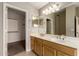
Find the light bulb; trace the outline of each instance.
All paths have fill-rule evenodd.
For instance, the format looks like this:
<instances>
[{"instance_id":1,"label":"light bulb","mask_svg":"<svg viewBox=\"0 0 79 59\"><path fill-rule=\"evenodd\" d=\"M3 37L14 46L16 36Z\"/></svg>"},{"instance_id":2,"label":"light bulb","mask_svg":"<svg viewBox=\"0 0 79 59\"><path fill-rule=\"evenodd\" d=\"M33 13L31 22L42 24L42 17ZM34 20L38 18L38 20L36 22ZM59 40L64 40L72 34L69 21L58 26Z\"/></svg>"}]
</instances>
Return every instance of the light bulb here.
<instances>
[{"instance_id":1,"label":"light bulb","mask_svg":"<svg viewBox=\"0 0 79 59\"><path fill-rule=\"evenodd\" d=\"M43 11L43 14L45 14L45 11Z\"/></svg>"},{"instance_id":2,"label":"light bulb","mask_svg":"<svg viewBox=\"0 0 79 59\"><path fill-rule=\"evenodd\" d=\"M47 12L48 12L48 9L44 10Z\"/></svg>"},{"instance_id":3,"label":"light bulb","mask_svg":"<svg viewBox=\"0 0 79 59\"><path fill-rule=\"evenodd\" d=\"M54 3L53 8L55 11L59 11L59 4L55 4Z\"/></svg>"},{"instance_id":4,"label":"light bulb","mask_svg":"<svg viewBox=\"0 0 79 59\"><path fill-rule=\"evenodd\" d=\"M34 20L37 18L34 16L31 18Z\"/></svg>"},{"instance_id":5,"label":"light bulb","mask_svg":"<svg viewBox=\"0 0 79 59\"><path fill-rule=\"evenodd\" d=\"M34 27L38 27L38 25L36 24L34 24Z\"/></svg>"},{"instance_id":6,"label":"light bulb","mask_svg":"<svg viewBox=\"0 0 79 59\"><path fill-rule=\"evenodd\" d=\"M49 14L49 10L48 9L44 10L46 11L45 14L48 15Z\"/></svg>"},{"instance_id":7,"label":"light bulb","mask_svg":"<svg viewBox=\"0 0 79 59\"><path fill-rule=\"evenodd\" d=\"M52 7L49 7L49 13L51 13L53 9Z\"/></svg>"},{"instance_id":8,"label":"light bulb","mask_svg":"<svg viewBox=\"0 0 79 59\"><path fill-rule=\"evenodd\" d=\"M55 4L54 3L53 8L57 8L57 5Z\"/></svg>"},{"instance_id":9,"label":"light bulb","mask_svg":"<svg viewBox=\"0 0 79 59\"><path fill-rule=\"evenodd\" d=\"M49 6L49 10L52 10L54 8L50 7Z\"/></svg>"}]
</instances>

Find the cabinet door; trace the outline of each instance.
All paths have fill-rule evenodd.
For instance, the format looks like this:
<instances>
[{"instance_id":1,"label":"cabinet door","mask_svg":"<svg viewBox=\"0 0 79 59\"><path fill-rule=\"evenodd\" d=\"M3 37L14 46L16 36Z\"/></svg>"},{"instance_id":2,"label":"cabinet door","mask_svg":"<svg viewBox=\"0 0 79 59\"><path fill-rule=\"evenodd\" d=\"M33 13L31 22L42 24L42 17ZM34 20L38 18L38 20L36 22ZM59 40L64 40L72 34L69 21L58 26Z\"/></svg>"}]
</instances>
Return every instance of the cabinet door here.
<instances>
[{"instance_id":1,"label":"cabinet door","mask_svg":"<svg viewBox=\"0 0 79 59\"><path fill-rule=\"evenodd\" d=\"M40 57L41 55L42 57L43 53L42 41L41 39L36 39L35 42L35 51Z\"/></svg>"},{"instance_id":2,"label":"cabinet door","mask_svg":"<svg viewBox=\"0 0 79 59\"><path fill-rule=\"evenodd\" d=\"M56 55L59 56L69 56L69 55L59 51L57 51Z\"/></svg>"},{"instance_id":3,"label":"cabinet door","mask_svg":"<svg viewBox=\"0 0 79 59\"><path fill-rule=\"evenodd\" d=\"M44 45L43 48L43 55L46 56L55 56L56 55L56 51L50 47Z\"/></svg>"}]
</instances>

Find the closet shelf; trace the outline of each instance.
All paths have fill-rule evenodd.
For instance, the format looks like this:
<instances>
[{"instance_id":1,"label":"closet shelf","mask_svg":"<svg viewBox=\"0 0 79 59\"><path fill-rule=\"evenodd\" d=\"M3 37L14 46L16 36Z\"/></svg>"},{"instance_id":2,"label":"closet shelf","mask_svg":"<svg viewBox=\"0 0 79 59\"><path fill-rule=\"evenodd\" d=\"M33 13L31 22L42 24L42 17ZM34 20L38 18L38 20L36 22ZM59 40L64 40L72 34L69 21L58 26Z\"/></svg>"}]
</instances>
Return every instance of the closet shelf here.
<instances>
[{"instance_id":1,"label":"closet shelf","mask_svg":"<svg viewBox=\"0 0 79 59\"><path fill-rule=\"evenodd\" d=\"M18 31L8 31L8 33L16 33L20 31Z\"/></svg>"},{"instance_id":2,"label":"closet shelf","mask_svg":"<svg viewBox=\"0 0 79 59\"><path fill-rule=\"evenodd\" d=\"M16 20L18 19L7 18L12 20Z\"/></svg>"}]
</instances>

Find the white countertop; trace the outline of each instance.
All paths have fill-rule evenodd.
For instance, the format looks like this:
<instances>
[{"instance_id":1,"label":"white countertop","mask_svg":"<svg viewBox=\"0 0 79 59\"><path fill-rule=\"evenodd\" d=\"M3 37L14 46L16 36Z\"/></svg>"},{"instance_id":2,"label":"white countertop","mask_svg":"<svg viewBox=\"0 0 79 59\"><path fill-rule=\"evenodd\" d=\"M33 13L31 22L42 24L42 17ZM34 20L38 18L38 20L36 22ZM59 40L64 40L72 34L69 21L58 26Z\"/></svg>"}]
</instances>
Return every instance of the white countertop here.
<instances>
[{"instance_id":1,"label":"white countertop","mask_svg":"<svg viewBox=\"0 0 79 59\"><path fill-rule=\"evenodd\" d=\"M31 36L37 37L45 40L53 42L67 46L74 48L78 49L77 50L77 54L79 55L79 38L71 37L65 36L64 41L63 39L59 39L58 40L57 35L46 34L43 36L42 36L38 34L31 34Z\"/></svg>"}]
</instances>

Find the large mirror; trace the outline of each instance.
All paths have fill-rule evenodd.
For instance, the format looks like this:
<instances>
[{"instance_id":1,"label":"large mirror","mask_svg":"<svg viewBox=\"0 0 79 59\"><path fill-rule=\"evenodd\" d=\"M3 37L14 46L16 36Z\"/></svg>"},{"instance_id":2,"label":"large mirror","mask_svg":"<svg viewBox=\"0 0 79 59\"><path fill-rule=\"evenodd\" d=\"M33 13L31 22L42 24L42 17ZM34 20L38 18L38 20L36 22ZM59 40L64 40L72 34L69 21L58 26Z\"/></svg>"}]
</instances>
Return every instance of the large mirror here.
<instances>
[{"instance_id":1,"label":"large mirror","mask_svg":"<svg viewBox=\"0 0 79 59\"><path fill-rule=\"evenodd\" d=\"M41 24L42 28L40 28L40 26L39 26L39 32L41 32L42 30L44 30L42 33L44 34L53 34L53 35L66 35L66 12L65 9L59 12L53 13L52 14L43 17L39 17L39 25ZM41 18L41 23L40 23L40 18ZM42 25L41 23L43 23ZM41 30L40 30L41 29Z\"/></svg>"},{"instance_id":2,"label":"large mirror","mask_svg":"<svg viewBox=\"0 0 79 59\"><path fill-rule=\"evenodd\" d=\"M40 32L38 32L39 26L39 20L38 16L33 16L32 19L32 25L31 30L32 28L31 32L36 34Z\"/></svg>"},{"instance_id":3,"label":"large mirror","mask_svg":"<svg viewBox=\"0 0 79 59\"><path fill-rule=\"evenodd\" d=\"M78 32L79 28L79 7L74 7L76 8L70 7L69 8L65 8L57 12L53 13L43 16L39 16L38 21L35 20L34 23L35 21L37 25L38 23L38 33L41 34L39 33L46 34L59 35L63 35L68 36L75 37L79 36L79 30Z\"/></svg>"}]
</instances>

